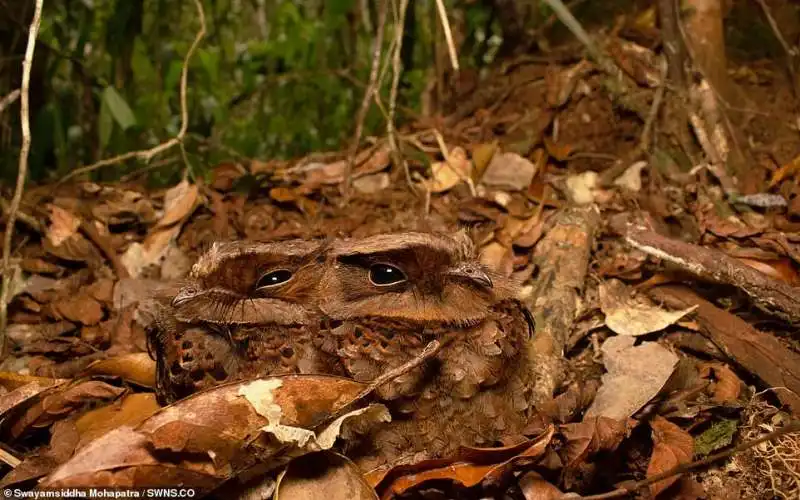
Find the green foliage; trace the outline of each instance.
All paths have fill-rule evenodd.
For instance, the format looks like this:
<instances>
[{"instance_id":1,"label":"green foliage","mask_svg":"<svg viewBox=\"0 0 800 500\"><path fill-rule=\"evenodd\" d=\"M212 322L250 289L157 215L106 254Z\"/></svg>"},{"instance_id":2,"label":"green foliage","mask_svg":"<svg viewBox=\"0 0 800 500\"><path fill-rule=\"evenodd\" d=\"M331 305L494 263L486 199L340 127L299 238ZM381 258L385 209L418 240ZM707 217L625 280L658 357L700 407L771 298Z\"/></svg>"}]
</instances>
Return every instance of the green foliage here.
<instances>
[{"instance_id":1,"label":"green foliage","mask_svg":"<svg viewBox=\"0 0 800 500\"><path fill-rule=\"evenodd\" d=\"M715 422L707 429L703 433L696 437L694 445L694 453L696 456L703 457L731 444L738 427L738 421L734 419L722 419Z\"/></svg>"},{"instance_id":2,"label":"green foliage","mask_svg":"<svg viewBox=\"0 0 800 500\"><path fill-rule=\"evenodd\" d=\"M286 157L338 148L353 134L354 118L365 88L354 83L368 81L372 34L365 31L356 12L360 3L353 0L314 1L262 0L202 0L207 22L207 33L190 63L188 78L189 138L184 142L191 164L201 172L208 165L236 154L256 158ZM181 126L179 89L184 58L200 26L194 3L163 0L56 0L46 2L32 76L41 83L32 87L32 131L31 178L37 180L58 177L79 166L136 149L150 148L174 136ZM4 117L12 148L1 148L2 176L9 181L16 173L19 138L18 116ZM0 21L0 47L7 40L17 40L12 53L21 56L26 34L21 27L4 32ZM94 174L99 179L114 179L143 165L135 161ZM366 124L366 134L383 127L381 114L372 111ZM0 78L0 97L15 87L12 78ZM402 96L413 104L419 96L406 93ZM172 165L174 171L185 168L181 159ZM376 6L370 2L373 24ZM0 48L0 59L9 53ZM0 65L0 69L19 69Z\"/></svg>"}]
</instances>

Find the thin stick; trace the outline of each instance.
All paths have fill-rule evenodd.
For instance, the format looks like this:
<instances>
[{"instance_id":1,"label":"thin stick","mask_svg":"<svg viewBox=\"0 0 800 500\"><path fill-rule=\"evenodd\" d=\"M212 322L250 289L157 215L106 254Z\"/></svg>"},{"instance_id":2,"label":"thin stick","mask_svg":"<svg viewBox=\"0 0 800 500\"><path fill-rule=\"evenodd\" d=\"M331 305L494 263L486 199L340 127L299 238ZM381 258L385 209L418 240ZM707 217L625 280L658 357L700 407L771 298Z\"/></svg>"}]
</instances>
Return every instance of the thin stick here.
<instances>
[{"instance_id":1,"label":"thin stick","mask_svg":"<svg viewBox=\"0 0 800 500\"><path fill-rule=\"evenodd\" d=\"M373 54L369 82L362 101L356 121L356 128L347 161L344 176L342 192L345 202L349 199L350 189L352 181L352 172L356 155L360 142L364 123L373 95L377 91L378 74L387 14L389 3L390 0L383 0L380 8L377 29L373 47Z\"/></svg>"},{"instance_id":2,"label":"thin stick","mask_svg":"<svg viewBox=\"0 0 800 500\"><path fill-rule=\"evenodd\" d=\"M761 443L772 440L783 435L800 431L800 421L795 421L779 429L754 440L742 443L730 449L691 463L681 464L670 469L641 481L629 482L622 483L622 486L611 492L596 495L582 496L576 496L572 494L568 494L561 497L562 499L603 500L627 496L640 489L662 480L712 463L718 460L729 457L737 453L754 447Z\"/></svg>"},{"instance_id":3,"label":"thin stick","mask_svg":"<svg viewBox=\"0 0 800 500\"><path fill-rule=\"evenodd\" d=\"M787 57L787 67L793 81L797 81L795 74L795 67L792 59L799 54L798 49L789 45L780 30L765 1L763 0L757 0L762 9L767 20L775 36L786 53ZM796 89L800 91L800 86Z\"/></svg>"},{"instance_id":4,"label":"thin stick","mask_svg":"<svg viewBox=\"0 0 800 500\"><path fill-rule=\"evenodd\" d=\"M405 18L409 0L401 0L395 30L395 48L393 54L393 78L390 92L389 113L387 121L387 134L390 147L394 159L394 163L402 165L407 183L412 192L417 192L412 181L408 164L399 148L394 123L397 101L398 90L402 67L401 54L403 42L403 32L405 24Z\"/></svg>"},{"instance_id":5,"label":"thin stick","mask_svg":"<svg viewBox=\"0 0 800 500\"><path fill-rule=\"evenodd\" d=\"M458 59L446 10L443 0L436 0L437 8L443 29L448 48L448 51L452 67L455 71L459 71L459 66Z\"/></svg>"},{"instance_id":6,"label":"thin stick","mask_svg":"<svg viewBox=\"0 0 800 500\"><path fill-rule=\"evenodd\" d=\"M185 56L181 74L180 87L181 121L181 127L177 135L169 140L150 149L128 152L109 159L102 160L93 164L75 169L61 179L57 184L57 186L76 176L93 171L106 166L123 162L135 158L149 162L152 158L177 145L183 141L188 129L187 87L189 63L197 47L206 34L206 23L205 14L200 0L194 0L201 26Z\"/></svg>"},{"instance_id":7,"label":"thin stick","mask_svg":"<svg viewBox=\"0 0 800 500\"><path fill-rule=\"evenodd\" d=\"M347 413L354 404L364 399L381 386L416 368L427 360L436 356L439 352L449 341L440 342L439 340L433 340L427 344L423 350L413 358L405 363L389 370L376 378L364 389L348 403L337 410L325 418L323 422L317 424L317 427L321 427Z\"/></svg>"},{"instance_id":8,"label":"thin stick","mask_svg":"<svg viewBox=\"0 0 800 500\"><path fill-rule=\"evenodd\" d=\"M606 59L597 47L591 38L578 21L564 4L561 0L543 0L552 10L559 19L569 30L585 47L594 60L599 61Z\"/></svg>"},{"instance_id":9,"label":"thin stick","mask_svg":"<svg viewBox=\"0 0 800 500\"><path fill-rule=\"evenodd\" d=\"M0 460L8 465L13 469L17 467L22 461L18 458L9 452L0 447Z\"/></svg>"},{"instance_id":10,"label":"thin stick","mask_svg":"<svg viewBox=\"0 0 800 500\"><path fill-rule=\"evenodd\" d=\"M0 100L0 114L2 114L6 108L15 102L19 98L20 94L20 89L16 89L1 99Z\"/></svg>"},{"instance_id":11,"label":"thin stick","mask_svg":"<svg viewBox=\"0 0 800 500\"><path fill-rule=\"evenodd\" d=\"M4 359L6 355L6 343L7 305L11 282L16 276L9 268L11 253L11 246L15 222L23 193L27 172L31 141L29 114L29 91L30 77L35 46L41 20L43 0L36 0L33 18L30 26L28 40L23 65L22 83L20 88L21 106L20 112L22 141L20 151L18 173L16 186L7 217L4 237L2 289L0 293L0 359Z\"/></svg>"}]
</instances>

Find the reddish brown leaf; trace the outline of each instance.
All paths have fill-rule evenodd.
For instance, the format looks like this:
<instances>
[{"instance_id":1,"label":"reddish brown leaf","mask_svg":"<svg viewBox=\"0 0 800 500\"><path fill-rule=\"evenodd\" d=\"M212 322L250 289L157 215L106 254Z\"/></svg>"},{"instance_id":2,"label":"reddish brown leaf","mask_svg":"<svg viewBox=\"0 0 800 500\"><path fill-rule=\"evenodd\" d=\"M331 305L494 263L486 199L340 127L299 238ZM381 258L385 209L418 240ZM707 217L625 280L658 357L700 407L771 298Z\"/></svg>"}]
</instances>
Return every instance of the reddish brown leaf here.
<instances>
[{"instance_id":1,"label":"reddish brown leaf","mask_svg":"<svg viewBox=\"0 0 800 500\"><path fill-rule=\"evenodd\" d=\"M702 363L699 368L701 378L714 380L711 390L713 400L719 403L734 402L738 399L741 392L742 382L739 378L727 365L720 363Z\"/></svg>"},{"instance_id":2,"label":"reddish brown leaf","mask_svg":"<svg viewBox=\"0 0 800 500\"><path fill-rule=\"evenodd\" d=\"M0 372L0 379L3 387L11 391L0 396L0 417L5 417L6 413L13 409L34 398L43 392L65 383L69 381L62 379L37 377L5 372Z\"/></svg>"},{"instance_id":3,"label":"reddish brown leaf","mask_svg":"<svg viewBox=\"0 0 800 500\"><path fill-rule=\"evenodd\" d=\"M769 184L769 189L780 183L785 179L797 173L800 169L800 155L799 155L776 170L773 174Z\"/></svg>"},{"instance_id":4,"label":"reddish brown leaf","mask_svg":"<svg viewBox=\"0 0 800 500\"><path fill-rule=\"evenodd\" d=\"M243 167L240 165L232 163L222 163L213 168L211 179L211 186L214 190L221 191L231 191L236 180L246 173Z\"/></svg>"},{"instance_id":5,"label":"reddish brown leaf","mask_svg":"<svg viewBox=\"0 0 800 500\"><path fill-rule=\"evenodd\" d=\"M564 461L568 467L574 467L580 465L587 457L600 451L614 451L635 425L635 421L616 420L604 417L595 417L580 423L568 424L561 426L561 432L566 440Z\"/></svg>"},{"instance_id":6,"label":"reddish brown leaf","mask_svg":"<svg viewBox=\"0 0 800 500\"><path fill-rule=\"evenodd\" d=\"M188 181L184 180L168 190L165 195L164 204L164 215L156 224L155 229L164 228L168 227L185 219L192 213L197 205L199 197L199 190L197 185L188 183Z\"/></svg>"},{"instance_id":7,"label":"reddish brown leaf","mask_svg":"<svg viewBox=\"0 0 800 500\"><path fill-rule=\"evenodd\" d=\"M23 271L39 274L58 274L65 270L62 267L38 258L26 258L21 260L20 265Z\"/></svg>"},{"instance_id":8,"label":"reddish brown leaf","mask_svg":"<svg viewBox=\"0 0 800 500\"><path fill-rule=\"evenodd\" d=\"M692 436L676 425L657 415L650 423L654 447L647 470L647 478L671 469L681 464L690 462L692 457L694 444ZM673 484L679 479L681 475L676 475L657 482L650 485L650 493L655 496Z\"/></svg>"},{"instance_id":9,"label":"reddish brown leaf","mask_svg":"<svg viewBox=\"0 0 800 500\"><path fill-rule=\"evenodd\" d=\"M130 394L111 404L94 409L78 417L75 422L75 426L80 438L80 442L77 447L82 447L91 441L114 429L124 426L136 426L161 408L152 393L137 393Z\"/></svg>"},{"instance_id":10,"label":"reddish brown leaf","mask_svg":"<svg viewBox=\"0 0 800 500\"><path fill-rule=\"evenodd\" d=\"M77 322L86 325L94 325L100 322L103 318L103 309L101 304L96 300L86 294L80 294L80 295L69 297L54 303L54 308L60 316L74 322Z\"/></svg>"},{"instance_id":11,"label":"reddish brown leaf","mask_svg":"<svg viewBox=\"0 0 800 500\"><path fill-rule=\"evenodd\" d=\"M275 500L315 500L324 498L328 500L377 500L378 496L373 488L364 480L361 470L352 462L344 456L330 452L319 452L306 455L292 461L287 468L286 472L280 477L275 495Z\"/></svg>"},{"instance_id":12,"label":"reddish brown leaf","mask_svg":"<svg viewBox=\"0 0 800 500\"><path fill-rule=\"evenodd\" d=\"M11 437L15 439L27 432L29 429L46 427L87 404L114 399L126 390L98 381L86 381L70 384L59 385L37 395L39 399L35 404L30 405L20 417L12 421L9 430Z\"/></svg>"},{"instance_id":13,"label":"reddish brown leaf","mask_svg":"<svg viewBox=\"0 0 800 500\"><path fill-rule=\"evenodd\" d=\"M50 225L47 234L47 238L52 245L57 247L74 235L76 235L81 222L79 218L67 210L55 205L49 205L50 215Z\"/></svg>"},{"instance_id":14,"label":"reddish brown leaf","mask_svg":"<svg viewBox=\"0 0 800 500\"><path fill-rule=\"evenodd\" d=\"M139 352L137 353L130 353L103 360L98 360L87 367L85 375L100 375L117 376L127 381L135 383L141 386L152 388L155 387L155 362L147 352Z\"/></svg>"},{"instance_id":15,"label":"reddish brown leaf","mask_svg":"<svg viewBox=\"0 0 800 500\"><path fill-rule=\"evenodd\" d=\"M364 390L365 385L343 378L319 376L286 376L265 378L223 385L195 394L157 412L135 427L123 426L110 431L78 451L74 457L41 482L41 486L51 487L116 485L129 487L151 485L184 484L204 491L232 477L234 473L248 470L260 460L276 466L290 454L300 455L307 452L301 445L284 439L288 436L302 436L333 411L349 403ZM153 454L153 450L171 450L169 454ZM274 463L270 462L276 454L283 456ZM253 439L267 431L266 439Z\"/></svg>"},{"instance_id":16,"label":"reddish brown leaf","mask_svg":"<svg viewBox=\"0 0 800 500\"><path fill-rule=\"evenodd\" d=\"M544 456L548 446L555 432L554 426L549 426L545 432L533 440L526 442L526 446L503 447L498 450L483 449L484 459L493 456L501 456L510 450L518 451L515 455L499 463L482 464L464 461L454 461L448 463L437 460L433 460L409 467L397 467L393 470L386 473L376 488L382 494L380 498L387 499L432 480L448 479L465 487L471 487L484 482L497 482L515 467L523 463L534 463ZM474 448L466 456L478 457ZM433 467L426 470L420 468L428 464ZM374 476L367 477L374 481Z\"/></svg>"},{"instance_id":17,"label":"reddish brown leaf","mask_svg":"<svg viewBox=\"0 0 800 500\"><path fill-rule=\"evenodd\" d=\"M545 480L538 474L531 471L522 476L519 480L519 485L526 500L557 500L563 498L563 492L553 485Z\"/></svg>"}]
</instances>

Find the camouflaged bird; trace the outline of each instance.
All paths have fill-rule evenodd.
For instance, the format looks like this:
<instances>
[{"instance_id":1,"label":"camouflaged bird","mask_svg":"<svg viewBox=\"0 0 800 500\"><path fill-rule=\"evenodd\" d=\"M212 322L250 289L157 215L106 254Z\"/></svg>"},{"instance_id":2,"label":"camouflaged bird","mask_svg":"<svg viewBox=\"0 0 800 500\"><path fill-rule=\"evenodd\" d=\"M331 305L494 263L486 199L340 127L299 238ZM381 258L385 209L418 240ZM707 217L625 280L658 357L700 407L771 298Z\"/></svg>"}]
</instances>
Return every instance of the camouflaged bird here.
<instances>
[{"instance_id":1,"label":"camouflaged bird","mask_svg":"<svg viewBox=\"0 0 800 500\"><path fill-rule=\"evenodd\" d=\"M290 373L340 373L335 356L328 356L318 348L321 342L320 319L314 298L324 262L324 252L321 243L293 240L273 243L252 243L238 242L216 243L196 262L185 282L155 298L155 318L148 330L148 340L157 365L157 393L160 403L170 403L198 391L223 382L266 375Z\"/></svg>"},{"instance_id":2,"label":"camouflaged bird","mask_svg":"<svg viewBox=\"0 0 800 500\"><path fill-rule=\"evenodd\" d=\"M340 360L349 376L364 383L418 356L429 342L438 338L444 345L435 357L376 390L378 398L390 408L394 420L370 435L359 463L362 467L451 455L461 446L490 446L505 437L521 435L531 411L528 341L535 325L529 311L516 299L517 287L505 278L490 271L478 262L473 244L465 234L398 233L378 235L358 240L334 242L328 252L328 264L319 286L319 303L332 328L323 345Z\"/></svg>"}]
</instances>

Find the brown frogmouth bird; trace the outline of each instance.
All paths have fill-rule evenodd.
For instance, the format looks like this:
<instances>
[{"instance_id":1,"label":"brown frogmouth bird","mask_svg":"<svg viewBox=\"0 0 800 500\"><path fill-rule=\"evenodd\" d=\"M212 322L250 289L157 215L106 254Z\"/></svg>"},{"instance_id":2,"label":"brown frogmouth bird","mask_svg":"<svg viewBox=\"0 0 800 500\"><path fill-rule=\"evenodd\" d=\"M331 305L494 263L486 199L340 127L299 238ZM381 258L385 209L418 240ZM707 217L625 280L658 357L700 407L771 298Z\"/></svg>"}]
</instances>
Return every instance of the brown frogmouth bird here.
<instances>
[{"instance_id":1,"label":"brown frogmouth bird","mask_svg":"<svg viewBox=\"0 0 800 500\"><path fill-rule=\"evenodd\" d=\"M326 354L317 347L321 344L320 315L313 305L316 290L324 265L324 253L320 243L293 240L279 243L252 243L238 242L216 243L195 263L186 281L179 287L155 299L155 318L148 332L148 339L157 364L157 394L160 402L169 403L200 390L223 382L272 374L295 373L338 373L340 369L335 357Z\"/></svg>"},{"instance_id":2,"label":"brown frogmouth bird","mask_svg":"<svg viewBox=\"0 0 800 500\"><path fill-rule=\"evenodd\" d=\"M430 341L437 339L444 345L434 357L376 390L378 398L390 408L394 420L370 436L371 443L359 463L362 467L452 455L461 446L491 446L506 437L521 435L532 409L530 402L531 384L528 343L533 330L533 318L523 304L516 299L517 286L478 263L473 244L465 233L446 235L423 233L381 234L359 240L334 242L328 253L329 262L319 288L320 307L333 324L327 344L332 344L348 375L359 381L367 381L418 356Z\"/></svg>"}]
</instances>

